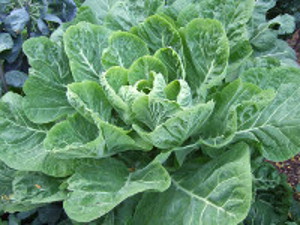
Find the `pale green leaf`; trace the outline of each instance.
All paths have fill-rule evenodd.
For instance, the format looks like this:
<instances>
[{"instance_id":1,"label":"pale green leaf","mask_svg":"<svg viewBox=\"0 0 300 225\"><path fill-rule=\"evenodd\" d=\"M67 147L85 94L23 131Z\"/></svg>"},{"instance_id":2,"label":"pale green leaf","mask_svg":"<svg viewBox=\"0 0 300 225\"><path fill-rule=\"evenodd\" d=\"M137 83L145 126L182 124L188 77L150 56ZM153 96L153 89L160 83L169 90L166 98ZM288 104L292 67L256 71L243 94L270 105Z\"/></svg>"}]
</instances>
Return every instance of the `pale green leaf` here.
<instances>
[{"instance_id":1,"label":"pale green leaf","mask_svg":"<svg viewBox=\"0 0 300 225\"><path fill-rule=\"evenodd\" d=\"M153 15L153 16L147 18L144 22L139 25L134 29L134 33L144 40L147 44L149 48L152 52L154 52L161 48L165 48L169 47L174 49L178 51L179 50L181 49L182 44L180 35L176 28L170 23L165 19L162 17L157 15Z\"/></svg>"},{"instance_id":2,"label":"pale green leaf","mask_svg":"<svg viewBox=\"0 0 300 225\"><path fill-rule=\"evenodd\" d=\"M166 67L168 71L168 80L171 81L175 80L180 78L185 79L186 77L185 71L182 60L178 53L174 50L171 48L162 48L155 52L154 56L160 60Z\"/></svg>"},{"instance_id":3,"label":"pale green leaf","mask_svg":"<svg viewBox=\"0 0 300 225\"><path fill-rule=\"evenodd\" d=\"M134 114L134 118L141 124L142 124L147 127L149 128L147 129L153 130L158 126L174 116L177 112L181 111L180 106L175 102L162 99L152 99L148 96L141 96L140 98L136 99L132 106L132 110Z\"/></svg>"},{"instance_id":4,"label":"pale green leaf","mask_svg":"<svg viewBox=\"0 0 300 225\"><path fill-rule=\"evenodd\" d=\"M163 224L174 225L200 224L211 225L230 225L237 224L243 220L246 216L250 207L252 191L251 179L250 158L247 145L243 144L239 144L229 151L221 155L216 159L209 162L203 165L196 162L188 162L178 171L172 175L172 185L168 190L162 193L145 193L137 208L134 220L133 225L159 225Z\"/></svg>"},{"instance_id":5,"label":"pale green leaf","mask_svg":"<svg viewBox=\"0 0 300 225\"><path fill-rule=\"evenodd\" d=\"M156 12L158 8L164 4L164 0L127 0L123 1L119 1L115 4L113 6L107 14L105 21L105 25L111 29L116 30L124 30L128 31L134 26L135 26L142 22L148 17L152 15Z\"/></svg>"},{"instance_id":6,"label":"pale green leaf","mask_svg":"<svg viewBox=\"0 0 300 225\"><path fill-rule=\"evenodd\" d=\"M161 192L167 189L170 184L170 178L167 171L158 163L152 163L143 169L133 172L129 172L127 167L122 163L114 159L105 159L87 163L86 165L82 165L72 177L68 181L70 193L67 200L64 203L64 207L69 217L80 222L88 222L102 216L107 213L127 198L141 192L152 190Z\"/></svg>"},{"instance_id":7,"label":"pale green leaf","mask_svg":"<svg viewBox=\"0 0 300 225\"><path fill-rule=\"evenodd\" d=\"M103 24L104 22L104 20L107 14L111 9L119 0L85 0L82 6L88 6L92 11L96 17L98 21L99 24Z\"/></svg>"},{"instance_id":8,"label":"pale green leaf","mask_svg":"<svg viewBox=\"0 0 300 225\"><path fill-rule=\"evenodd\" d=\"M260 87L264 89L271 89L269 88L276 90L280 87L281 84L293 83L294 84L300 84L300 69L296 68L286 67L274 67L269 69L267 68L256 68L250 69L244 72L240 77L243 81L255 84Z\"/></svg>"},{"instance_id":9,"label":"pale green leaf","mask_svg":"<svg viewBox=\"0 0 300 225\"><path fill-rule=\"evenodd\" d=\"M165 91L164 91L166 87L166 82L163 75L159 73L158 74L152 73L154 78L153 81L152 88L148 95L150 99L165 99L166 97Z\"/></svg>"},{"instance_id":10,"label":"pale green leaf","mask_svg":"<svg viewBox=\"0 0 300 225\"><path fill-rule=\"evenodd\" d=\"M109 39L109 47L104 50L102 57L102 63L106 70L113 66L119 66L129 68L134 61L139 58L150 53L147 47L146 43L136 36L132 34L125 32L114 32Z\"/></svg>"},{"instance_id":11,"label":"pale green leaf","mask_svg":"<svg viewBox=\"0 0 300 225\"><path fill-rule=\"evenodd\" d=\"M162 149L169 149L174 148L180 146L190 137L198 133L211 114L213 110L214 106L214 102L209 102L205 104L199 104L192 107L186 109L175 114L164 122L158 125L152 132L148 132L138 126L134 124L133 127L138 133L141 137L148 141L155 146Z\"/></svg>"},{"instance_id":12,"label":"pale green leaf","mask_svg":"<svg viewBox=\"0 0 300 225\"><path fill-rule=\"evenodd\" d=\"M66 31L64 35L64 39L65 49L69 59L73 77L75 81L92 80L98 81L101 74L104 70L100 60L102 55L103 50L108 47L108 38L110 34L110 30L104 27L87 23L85 21L71 27Z\"/></svg>"},{"instance_id":13,"label":"pale green leaf","mask_svg":"<svg viewBox=\"0 0 300 225\"><path fill-rule=\"evenodd\" d=\"M47 134L47 136L44 142L46 149L51 150L52 154L55 154L59 158L63 159L80 158L98 158L102 156L104 150L105 142L102 135L97 126L89 122L79 115L75 114L74 116L70 117L66 120L56 124L51 129Z\"/></svg>"},{"instance_id":14,"label":"pale green leaf","mask_svg":"<svg viewBox=\"0 0 300 225\"><path fill-rule=\"evenodd\" d=\"M254 6L254 0L204 0L197 3L191 4L184 8L183 9L178 16L178 21L181 26L185 25L195 18L206 18L215 19L221 22L225 29L228 38L230 42L230 47L233 48L240 41L248 39L246 25L250 18L251 18Z\"/></svg>"},{"instance_id":15,"label":"pale green leaf","mask_svg":"<svg viewBox=\"0 0 300 225\"><path fill-rule=\"evenodd\" d=\"M133 85L134 84L138 81L143 80L149 80L151 71L163 74L166 79L168 78L168 71L165 65L158 59L152 56L147 55L139 58L131 65L129 69L128 78L129 84Z\"/></svg>"},{"instance_id":16,"label":"pale green leaf","mask_svg":"<svg viewBox=\"0 0 300 225\"><path fill-rule=\"evenodd\" d=\"M111 117L112 109L107 99L101 86L97 83L93 81L85 81L80 83L73 83L68 86L67 96L70 103L79 113L87 119L92 122L94 121L94 117L98 117L105 121L109 121Z\"/></svg>"},{"instance_id":17,"label":"pale green leaf","mask_svg":"<svg viewBox=\"0 0 300 225\"><path fill-rule=\"evenodd\" d=\"M127 69L117 66L116 67L112 67L105 73L105 77L110 86L111 86L116 93L118 93L121 87L127 85L128 83L128 75L129 71Z\"/></svg>"},{"instance_id":18,"label":"pale green leaf","mask_svg":"<svg viewBox=\"0 0 300 225\"><path fill-rule=\"evenodd\" d=\"M225 76L226 68L228 63L229 53L229 44L224 29L219 21L208 19L195 19L186 26L183 31L186 43L186 49L185 53L186 61L187 80L193 91L200 97L205 97L207 89L215 85L220 83Z\"/></svg>"},{"instance_id":19,"label":"pale green leaf","mask_svg":"<svg viewBox=\"0 0 300 225\"><path fill-rule=\"evenodd\" d=\"M37 38L32 38L26 41L23 46L23 49L28 59L31 66L30 75L24 86L24 91L26 95L24 102L24 110L29 119L36 123L45 123L54 121L74 111L74 110L68 103L66 95L66 87L65 85L72 82L72 76L69 67L68 60L61 47L57 44L44 37Z\"/></svg>"},{"instance_id":20,"label":"pale green leaf","mask_svg":"<svg viewBox=\"0 0 300 225\"><path fill-rule=\"evenodd\" d=\"M127 70L121 67L112 67L102 76L100 78L100 83L107 99L111 105L118 113L120 117L125 123L129 123L131 120L131 112L130 108L122 98L118 94L119 88L124 84L127 83L127 77L128 73ZM116 83L112 77L116 77L120 76L120 80ZM119 81L124 81L124 83L123 82Z\"/></svg>"},{"instance_id":21,"label":"pale green leaf","mask_svg":"<svg viewBox=\"0 0 300 225\"><path fill-rule=\"evenodd\" d=\"M77 165L77 161L69 157L66 159L60 157L60 155L50 151L44 159L41 171L42 172L47 175L49 176L56 177L65 177L69 176L74 173L75 169Z\"/></svg>"},{"instance_id":22,"label":"pale green leaf","mask_svg":"<svg viewBox=\"0 0 300 225\"><path fill-rule=\"evenodd\" d=\"M173 82L169 83L166 87L164 91L165 91L166 95L169 100L176 100L176 101L180 106L184 107L188 107L192 106L192 102L193 102L191 90L189 86L186 81L182 80L174 80Z\"/></svg>"}]
</instances>

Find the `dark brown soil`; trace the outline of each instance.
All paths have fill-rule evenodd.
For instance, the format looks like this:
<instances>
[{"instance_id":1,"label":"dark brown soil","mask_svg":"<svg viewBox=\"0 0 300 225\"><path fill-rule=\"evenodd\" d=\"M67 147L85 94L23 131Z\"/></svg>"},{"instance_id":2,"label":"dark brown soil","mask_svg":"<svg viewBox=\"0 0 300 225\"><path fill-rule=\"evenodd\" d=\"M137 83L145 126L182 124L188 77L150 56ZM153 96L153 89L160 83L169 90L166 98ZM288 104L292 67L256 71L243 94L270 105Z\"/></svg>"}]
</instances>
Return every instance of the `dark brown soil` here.
<instances>
[{"instance_id":1,"label":"dark brown soil","mask_svg":"<svg viewBox=\"0 0 300 225\"><path fill-rule=\"evenodd\" d=\"M300 154L297 154L297 155L290 159L282 162L274 162L266 160L268 162L272 164L277 169L279 173L285 174L287 176L287 180L288 184L292 187L295 193L294 194L294 198L299 201L300 201L300 193L296 190L297 188L297 186L300 182Z\"/></svg>"}]
</instances>

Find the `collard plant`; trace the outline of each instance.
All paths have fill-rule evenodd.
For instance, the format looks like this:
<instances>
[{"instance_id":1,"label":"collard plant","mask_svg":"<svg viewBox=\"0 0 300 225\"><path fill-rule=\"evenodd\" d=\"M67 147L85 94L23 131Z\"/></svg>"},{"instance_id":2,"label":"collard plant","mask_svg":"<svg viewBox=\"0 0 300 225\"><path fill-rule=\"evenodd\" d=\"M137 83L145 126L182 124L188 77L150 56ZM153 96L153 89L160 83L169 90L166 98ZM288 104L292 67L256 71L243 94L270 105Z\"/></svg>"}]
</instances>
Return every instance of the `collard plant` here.
<instances>
[{"instance_id":1,"label":"collard plant","mask_svg":"<svg viewBox=\"0 0 300 225\"><path fill-rule=\"evenodd\" d=\"M300 152L300 140L298 136L300 128L300 87L300 69L282 66L284 62L271 57L267 60L260 60L250 41L249 25L256 26L252 15L259 14L253 0L235 1L228 0L202 1L171 1L167 3L159 0L137 1L96 1L103 10L96 14L83 13L68 29L62 29L51 38L41 37L28 40L23 46L31 66L30 75L24 86L25 97L11 92L2 97L0 108L1 210L11 212L30 210L53 202L62 201L64 209L71 220L85 223L98 219L99 224L162 225L197 224L228 225L239 224L247 217L253 198L251 162L257 155L273 161L283 161ZM256 64L256 68L248 68L256 61L262 62ZM92 6L97 3L89 1L85 4Z\"/></svg>"}]
</instances>

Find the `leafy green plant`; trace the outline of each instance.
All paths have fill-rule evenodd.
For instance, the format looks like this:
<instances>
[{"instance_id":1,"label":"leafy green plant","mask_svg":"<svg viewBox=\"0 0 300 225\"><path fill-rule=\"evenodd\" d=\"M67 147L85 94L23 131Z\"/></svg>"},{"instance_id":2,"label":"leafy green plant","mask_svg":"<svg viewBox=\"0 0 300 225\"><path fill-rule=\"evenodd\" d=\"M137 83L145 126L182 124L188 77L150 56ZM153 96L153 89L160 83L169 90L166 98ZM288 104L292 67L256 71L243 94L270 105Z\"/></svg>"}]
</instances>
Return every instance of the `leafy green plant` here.
<instances>
[{"instance_id":1,"label":"leafy green plant","mask_svg":"<svg viewBox=\"0 0 300 225\"><path fill-rule=\"evenodd\" d=\"M252 19L259 14L254 1L211 0L207 1L184 1L136 0L132 1L87 1L84 5L91 6L94 15L86 8L82 8L81 14L73 22L62 27L49 38L44 37L32 38L24 43L23 48L31 66L30 75L24 86L25 97L10 92L2 97L0 104L0 150L1 210L11 212L24 211L62 200L64 209L71 219L80 222L89 222L99 218L98 224L162 225L197 224L238 224L246 218L251 206L255 208L255 193L270 185L277 187L278 183L267 183L254 188L251 169L251 162L259 156L274 161L283 161L299 153L300 106L299 69L285 66L283 59L271 57L264 59L251 41L249 26L256 27L259 20ZM105 10L97 11L98 4Z\"/></svg>"},{"instance_id":2,"label":"leafy green plant","mask_svg":"<svg viewBox=\"0 0 300 225\"><path fill-rule=\"evenodd\" d=\"M76 14L77 8L73 0L42 0L0 0L0 65L1 69L0 73L3 92L7 92L8 87L18 88L22 87L24 82L27 77L28 67L28 62L22 51L22 47L23 41L31 37L35 37L43 35L48 36L61 24L72 20Z\"/></svg>"}]
</instances>

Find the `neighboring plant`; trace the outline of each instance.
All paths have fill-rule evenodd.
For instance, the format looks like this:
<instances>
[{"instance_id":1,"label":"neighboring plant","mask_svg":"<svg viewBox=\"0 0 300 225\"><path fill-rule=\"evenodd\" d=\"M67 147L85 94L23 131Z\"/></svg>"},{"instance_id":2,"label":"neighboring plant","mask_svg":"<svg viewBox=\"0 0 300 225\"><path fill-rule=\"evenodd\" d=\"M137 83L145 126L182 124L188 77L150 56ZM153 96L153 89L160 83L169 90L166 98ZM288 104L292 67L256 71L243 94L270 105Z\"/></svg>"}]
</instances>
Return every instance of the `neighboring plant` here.
<instances>
[{"instance_id":1,"label":"neighboring plant","mask_svg":"<svg viewBox=\"0 0 300 225\"><path fill-rule=\"evenodd\" d=\"M272 17L271 18L278 15L287 13L295 17L296 24L297 29L300 29L300 5L298 0L288 0L290 1L282 0L277 0L276 5L276 6L272 8L268 14L268 17Z\"/></svg>"},{"instance_id":2,"label":"neighboring plant","mask_svg":"<svg viewBox=\"0 0 300 225\"><path fill-rule=\"evenodd\" d=\"M189 1L185 0L167 1L155 0L101 1L86 1L95 13L94 17L87 8L82 8L81 14L73 22L62 27L49 38L44 37L32 38L24 43L23 48L31 66L30 75L24 86L24 97L14 93L7 93L0 102L0 176L1 210L11 212L31 210L49 203L61 201L68 216L73 220L86 223L99 218L97 224L132 225L170 225L191 224L234 225L252 217L259 208L264 191L281 187L281 180L259 183L251 176L260 177L258 159L281 161L288 159L300 152L300 140L298 136L300 128L300 69L285 66L285 58L271 57L265 58L254 44L253 31L259 28L259 9L253 0L219 0ZM267 25L264 30L277 41L277 33ZM107 10L98 11L97 6ZM264 53L273 51L266 48ZM289 212L283 209L282 214ZM269 175L269 170L263 176Z\"/></svg>"},{"instance_id":3,"label":"neighboring plant","mask_svg":"<svg viewBox=\"0 0 300 225\"><path fill-rule=\"evenodd\" d=\"M0 66L2 71L0 71L2 86L4 93L8 90L7 86L11 86L15 88L19 88L22 87L24 82L27 77L26 74L28 70L28 62L22 51L22 47L23 41L31 37L42 36L40 35L49 36L54 29L64 22L71 21L76 15L77 8L73 0L0 0Z\"/></svg>"}]
</instances>

